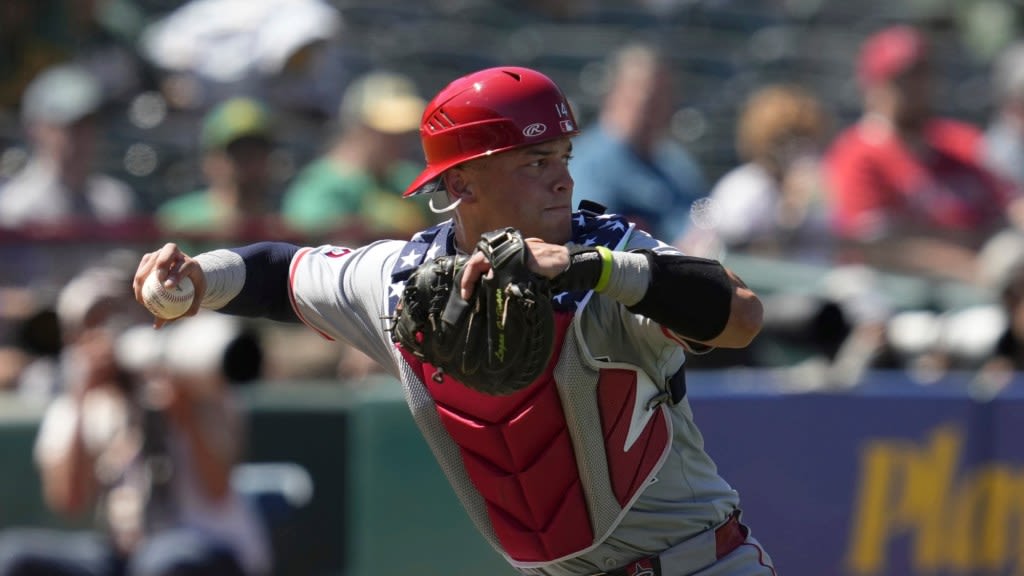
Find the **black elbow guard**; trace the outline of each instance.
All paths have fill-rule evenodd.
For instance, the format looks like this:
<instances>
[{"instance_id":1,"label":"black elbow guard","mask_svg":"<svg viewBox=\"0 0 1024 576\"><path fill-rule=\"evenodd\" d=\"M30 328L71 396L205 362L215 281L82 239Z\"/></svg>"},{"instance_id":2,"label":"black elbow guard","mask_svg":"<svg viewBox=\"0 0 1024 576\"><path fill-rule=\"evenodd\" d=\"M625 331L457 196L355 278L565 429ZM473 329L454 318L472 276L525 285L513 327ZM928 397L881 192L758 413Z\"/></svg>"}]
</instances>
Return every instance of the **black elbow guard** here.
<instances>
[{"instance_id":1,"label":"black elbow guard","mask_svg":"<svg viewBox=\"0 0 1024 576\"><path fill-rule=\"evenodd\" d=\"M629 311L648 317L683 337L699 341L711 340L722 333L726 326L730 315L733 290L733 284L721 263L713 260L676 254L659 254L649 250L637 251L646 255L651 268L651 280L645 296L635 305L627 307Z\"/></svg>"}]
</instances>

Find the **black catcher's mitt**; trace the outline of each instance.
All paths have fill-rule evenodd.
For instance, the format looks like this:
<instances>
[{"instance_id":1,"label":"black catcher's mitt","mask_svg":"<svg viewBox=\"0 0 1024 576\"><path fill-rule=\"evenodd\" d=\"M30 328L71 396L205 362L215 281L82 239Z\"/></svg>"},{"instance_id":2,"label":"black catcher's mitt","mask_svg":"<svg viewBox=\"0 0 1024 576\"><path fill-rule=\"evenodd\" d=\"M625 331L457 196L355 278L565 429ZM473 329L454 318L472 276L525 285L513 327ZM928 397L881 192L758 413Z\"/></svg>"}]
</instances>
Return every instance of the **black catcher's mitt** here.
<instances>
[{"instance_id":1,"label":"black catcher's mitt","mask_svg":"<svg viewBox=\"0 0 1024 576\"><path fill-rule=\"evenodd\" d=\"M507 228L483 234L477 246L491 263L494 274L481 278L467 303L459 294L459 286L467 257L445 256L423 264L408 279L391 325L391 338L418 358L431 364L468 387L490 395L507 395L526 387L543 372L551 356L554 333L554 322L549 281L527 269L527 251L523 237L516 229ZM434 378L440 380L440 372Z\"/></svg>"}]
</instances>

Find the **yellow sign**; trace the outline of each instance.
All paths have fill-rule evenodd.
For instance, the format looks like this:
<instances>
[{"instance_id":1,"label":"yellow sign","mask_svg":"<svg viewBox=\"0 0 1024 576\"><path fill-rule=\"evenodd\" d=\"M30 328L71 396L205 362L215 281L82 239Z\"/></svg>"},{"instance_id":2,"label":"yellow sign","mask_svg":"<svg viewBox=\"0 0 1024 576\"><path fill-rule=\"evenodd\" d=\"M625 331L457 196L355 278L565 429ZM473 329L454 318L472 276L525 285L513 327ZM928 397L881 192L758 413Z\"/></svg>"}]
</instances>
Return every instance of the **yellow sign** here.
<instances>
[{"instance_id":1,"label":"yellow sign","mask_svg":"<svg viewBox=\"0 0 1024 576\"><path fill-rule=\"evenodd\" d=\"M955 426L943 426L932 430L924 442L919 444L905 439L877 439L866 442L861 451L859 485L845 561L848 573L863 576L887 574L889 546L899 537L907 542L910 564L915 573L923 574L978 571L1017 574L1024 574L1024 469L1000 462L988 463L958 474L965 434Z\"/></svg>"}]
</instances>

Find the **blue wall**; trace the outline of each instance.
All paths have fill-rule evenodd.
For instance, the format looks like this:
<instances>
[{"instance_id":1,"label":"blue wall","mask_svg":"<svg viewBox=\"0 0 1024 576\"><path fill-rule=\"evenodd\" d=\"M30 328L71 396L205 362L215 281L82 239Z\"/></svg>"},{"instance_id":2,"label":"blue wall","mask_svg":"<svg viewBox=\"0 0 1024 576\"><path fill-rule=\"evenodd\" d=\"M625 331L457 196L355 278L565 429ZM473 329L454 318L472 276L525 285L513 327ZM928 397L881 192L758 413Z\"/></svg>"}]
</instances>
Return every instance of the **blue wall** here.
<instances>
[{"instance_id":1,"label":"blue wall","mask_svg":"<svg viewBox=\"0 0 1024 576\"><path fill-rule=\"evenodd\" d=\"M737 390L724 375L694 374L690 398L709 453L717 460L722 474L740 491L746 519L784 574L899 575L1024 574L1024 448L1024 387L1017 382L992 401L975 401L968 393L966 379L956 378L923 387L900 375L878 374L861 390L831 394L781 394L770 384Z\"/></svg>"}]
</instances>

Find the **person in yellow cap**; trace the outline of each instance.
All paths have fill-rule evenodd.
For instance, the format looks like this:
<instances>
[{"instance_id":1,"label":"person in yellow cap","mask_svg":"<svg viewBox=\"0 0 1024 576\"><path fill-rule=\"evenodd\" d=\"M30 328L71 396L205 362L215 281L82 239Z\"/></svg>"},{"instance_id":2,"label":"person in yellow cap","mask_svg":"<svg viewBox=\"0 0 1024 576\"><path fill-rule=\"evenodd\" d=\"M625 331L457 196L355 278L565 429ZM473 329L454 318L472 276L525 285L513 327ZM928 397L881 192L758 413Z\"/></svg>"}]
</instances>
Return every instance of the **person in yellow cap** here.
<instances>
[{"instance_id":1,"label":"person in yellow cap","mask_svg":"<svg viewBox=\"0 0 1024 576\"><path fill-rule=\"evenodd\" d=\"M417 152L417 132L425 103L410 78L396 73L376 71L355 79L343 95L339 113L339 130L326 151L302 170L283 197L283 218L292 227L310 235L324 235L354 225L364 227L367 233L381 235L411 232L420 229L431 220L430 214L421 207L401 202L402 191L418 174L421 166L408 160L409 155Z\"/></svg>"},{"instance_id":2,"label":"person in yellow cap","mask_svg":"<svg viewBox=\"0 0 1024 576\"><path fill-rule=\"evenodd\" d=\"M203 120L201 130L202 169L208 187L165 201L157 210L157 219L161 229L167 232L203 233L236 231L241 227L260 221L269 214L276 214L276 209L272 204L273 183L270 160L274 145L272 120L270 112L262 102L246 97L236 97L224 101L210 110Z\"/></svg>"}]
</instances>

